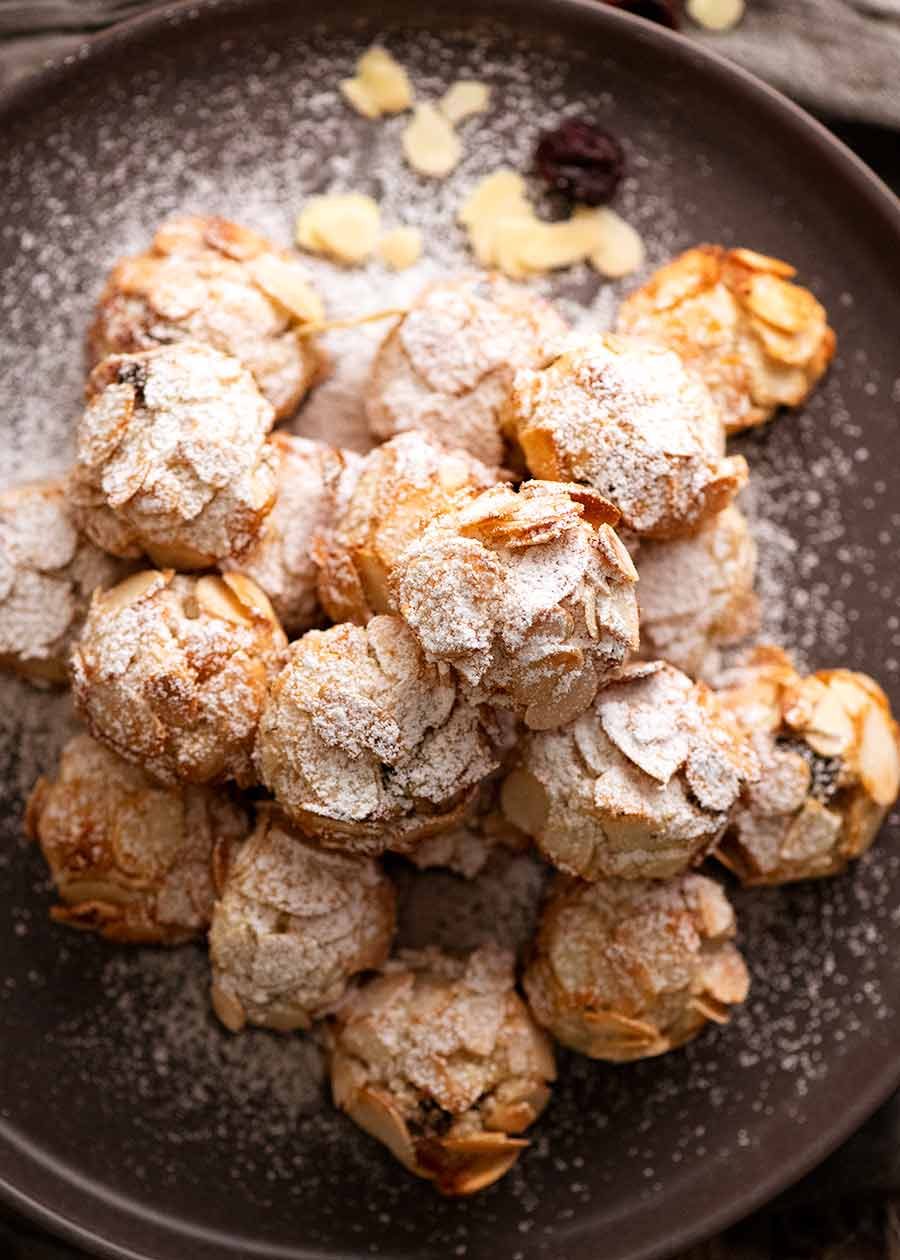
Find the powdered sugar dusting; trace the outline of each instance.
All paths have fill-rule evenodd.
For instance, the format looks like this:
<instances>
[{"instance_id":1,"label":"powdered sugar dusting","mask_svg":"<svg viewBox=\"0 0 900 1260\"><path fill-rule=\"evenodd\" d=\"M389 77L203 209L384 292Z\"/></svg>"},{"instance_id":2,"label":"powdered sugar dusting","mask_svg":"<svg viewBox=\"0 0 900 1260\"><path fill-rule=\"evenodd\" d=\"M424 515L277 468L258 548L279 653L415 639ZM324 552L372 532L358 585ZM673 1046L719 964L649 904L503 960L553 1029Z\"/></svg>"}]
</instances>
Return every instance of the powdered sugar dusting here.
<instances>
[{"instance_id":1,"label":"powdered sugar dusting","mask_svg":"<svg viewBox=\"0 0 900 1260\"><path fill-rule=\"evenodd\" d=\"M381 1151L320 1103L321 1069L310 1041L258 1032L230 1040L208 1014L208 966L200 952L110 954L99 943L48 929L46 878L37 856L15 840L22 796L70 733L67 697L36 694L14 679L0 681L0 771L8 791L9 841L0 851L0 876L10 895L3 945L8 973L0 992L9 1046L49 1041L66 1052L58 1080L20 1060L16 1095L2 1100L3 1114L108 1181L111 1172L84 1134L130 1117L114 1178L121 1193L185 1203L199 1186L222 1185L215 1217L241 1244L247 1232L352 1250L416 1250L471 1257L496 1252L499 1208L514 1198L521 1243L508 1242L509 1260L557 1256L599 1201L622 1202L623 1185L656 1213L720 1160L761 1173L786 1124L810 1132L824 1090L838 1097L857 1089L859 1056L896 1047L896 893L900 855L884 842L840 880L762 894L730 890L753 979L750 1000L728 1027L671 1056L615 1071L572 1055L560 1064L562 1082L529 1152L502 1185L467 1206L430 1202L428 1236L409 1206L410 1183ZM0 156L4 194L19 206L0 223L4 284L0 297L0 391L5 405L2 483L60 472L68 466L84 380L79 346L105 269L121 256L144 249L158 220L176 207L225 213L288 243L293 216L308 195L331 189L372 191L381 203L385 228L408 222L422 227L427 255L412 270L394 275L375 263L360 271L309 264L332 318L407 303L426 281L471 262L452 218L476 178L504 163L526 171L536 130L567 112L593 111L627 142L631 170L618 206L648 244L648 270L699 238L758 245L805 264L804 282L820 292L816 252L838 253L822 235L830 209L812 210L793 170L752 186L767 160L714 132L715 119L687 118L677 107L647 111L648 94L667 89L628 79L626 69L594 60L587 76L573 58L467 32L455 47L427 34L387 40L424 96L435 97L456 77L477 77L495 88L492 112L462 125L465 158L450 180L438 185L409 174L400 156L401 119L371 125L340 107L337 87L368 40L315 32L292 44L263 31L239 45L215 33L214 70L171 91L172 60L123 69L115 87L141 125L98 124L102 179L72 139L90 110L56 108L44 145L10 145ZM749 458L753 478L742 500L759 544L765 630L813 664L859 664L895 684L900 667L896 485L892 470L878 466L874 435L898 389L887 360L866 360L865 260L849 240L844 284L860 296L835 311L840 357L809 407L733 444ZM316 390L294 426L302 433L360 449L367 444L360 387L384 329L374 326L327 334L334 375ZM609 328L622 289L580 268L536 284L575 325ZM735 240L748 203L771 205L759 241ZM194 28L186 16L178 54L188 58ZM488 896L481 923L499 903ZM732 180L714 177L729 161Z\"/></svg>"}]
</instances>

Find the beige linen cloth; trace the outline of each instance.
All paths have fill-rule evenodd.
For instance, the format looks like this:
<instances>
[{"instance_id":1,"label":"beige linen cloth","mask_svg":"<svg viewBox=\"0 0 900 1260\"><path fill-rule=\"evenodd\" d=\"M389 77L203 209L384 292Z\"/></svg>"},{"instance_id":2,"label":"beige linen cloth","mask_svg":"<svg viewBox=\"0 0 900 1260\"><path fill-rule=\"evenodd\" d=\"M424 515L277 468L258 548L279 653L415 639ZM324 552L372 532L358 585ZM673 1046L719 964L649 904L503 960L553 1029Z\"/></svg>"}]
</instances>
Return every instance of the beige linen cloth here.
<instances>
[{"instance_id":1,"label":"beige linen cloth","mask_svg":"<svg viewBox=\"0 0 900 1260\"><path fill-rule=\"evenodd\" d=\"M686 18L681 26L685 36L725 55L821 114L900 128L900 0L746 0L746 14L740 25L728 33L705 33ZM153 0L0 0L0 88L50 60L64 57L84 41L84 35L155 4Z\"/></svg>"}]
</instances>

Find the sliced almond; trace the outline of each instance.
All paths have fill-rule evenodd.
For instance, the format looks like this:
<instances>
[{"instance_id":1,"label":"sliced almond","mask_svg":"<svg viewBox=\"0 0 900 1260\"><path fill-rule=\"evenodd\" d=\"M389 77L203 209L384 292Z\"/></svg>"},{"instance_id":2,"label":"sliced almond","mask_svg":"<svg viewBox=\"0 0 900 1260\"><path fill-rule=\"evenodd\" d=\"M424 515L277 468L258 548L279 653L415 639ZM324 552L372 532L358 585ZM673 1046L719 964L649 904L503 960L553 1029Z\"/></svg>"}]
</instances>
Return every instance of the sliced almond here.
<instances>
[{"instance_id":1,"label":"sliced almond","mask_svg":"<svg viewBox=\"0 0 900 1260\"><path fill-rule=\"evenodd\" d=\"M340 91L349 104L362 116L372 119L380 117L382 112L376 99L361 78L355 77L341 80L339 84Z\"/></svg>"},{"instance_id":2,"label":"sliced almond","mask_svg":"<svg viewBox=\"0 0 900 1260\"><path fill-rule=\"evenodd\" d=\"M810 797L793 820L784 837L781 847L781 858L785 862L797 865L803 864L805 871L814 874L818 867L828 869L841 834L842 823L840 815Z\"/></svg>"},{"instance_id":3,"label":"sliced almond","mask_svg":"<svg viewBox=\"0 0 900 1260\"><path fill-rule=\"evenodd\" d=\"M449 121L434 105L426 103L416 107L412 119L402 134L402 145L408 164L420 174L434 178L444 178L455 168L462 156L462 146Z\"/></svg>"},{"instance_id":4,"label":"sliced almond","mask_svg":"<svg viewBox=\"0 0 900 1260\"><path fill-rule=\"evenodd\" d=\"M250 578L245 575L235 572L230 572L222 575L221 579L238 600L244 609L270 622L277 623L277 617L270 601L261 588Z\"/></svg>"},{"instance_id":5,"label":"sliced almond","mask_svg":"<svg viewBox=\"0 0 900 1260\"><path fill-rule=\"evenodd\" d=\"M296 236L298 244L311 252L324 255L344 264L355 265L364 262L372 253L376 245L380 228L380 212L377 203L367 195L355 193L342 194L329 194L310 198L297 219Z\"/></svg>"},{"instance_id":6,"label":"sliced almond","mask_svg":"<svg viewBox=\"0 0 900 1260\"><path fill-rule=\"evenodd\" d=\"M474 188L457 212L457 221L463 226L470 227L481 219L520 214L525 215L530 213L531 208L527 198L524 178L517 172L509 168L501 168L482 179Z\"/></svg>"},{"instance_id":7,"label":"sliced almond","mask_svg":"<svg viewBox=\"0 0 900 1260\"><path fill-rule=\"evenodd\" d=\"M115 384L113 378L115 360L108 359L90 375L87 390L90 413L90 425L84 428L78 443L78 465L89 468L97 468L110 459L119 447L133 419L136 403L135 389L131 384Z\"/></svg>"},{"instance_id":8,"label":"sliced almond","mask_svg":"<svg viewBox=\"0 0 900 1260\"><path fill-rule=\"evenodd\" d=\"M609 567L615 569L624 580L634 582L639 581L639 575L632 558L627 548L610 524L605 521L597 526L597 547Z\"/></svg>"},{"instance_id":9,"label":"sliced almond","mask_svg":"<svg viewBox=\"0 0 900 1260\"><path fill-rule=\"evenodd\" d=\"M206 222L204 235L208 244L230 257L239 261L246 261L256 256L268 247L265 239L251 229L227 219L215 217Z\"/></svg>"},{"instance_id":10,"label":"sliced almond","mask_svg":"<svg viewBox=\"0 0 900 1260\"><path fill-rule=\"evenodd\" d=\"M208 615L240 625L249 626L253 624L253 618L242 601L233 590L228 580L217 576L206 575L198 579L195 590L197 603ZM231 579L237 575L227 575Z\"/></svg>"},{"instance_id":11,"label":"sliced almond","mask_svg":"<svg viewBox=\"0 0 900 1260\"><path fill-rule=\"evenodd\" d=\"M147 255L124 259L116 266L114 281L116 288L123 293L130 295L145 296L156 284L160 270L160 261L158 257Z\"/></svg>"},{"instance_id":12,"label":"sliced almond","mask_svg":"<svg viewBox=\"0 0 900 1260\"><path fill-rule=\"evenodd\" d=\"M214 1011L221 1022L230 1032L238 1033L246 1026L246 1013L241 1003L233 995L222 988L218 983L214 981L211 988L211 1003Z\"/></svg>"},{"instance_id":13,"label":"sliced almond","mask_svg":"<svg viewBox=\"0 0 900 1260\"><path fill-rule=\"evenodd\" d=\"M624 1016L612 1010L586 1010L583 1016L590 1038L591 1053L598 1057L613 1059L650 1056L661 1053L668 1048L668 1041L652 1023Z\"/></svg>"},{"instance_id":14,"label":"sliced almond","mask_svg":"<svg viewBox=\"0 0 900 1260\"><path fill-rule=\"evenodd\" d=\"M645 261L645 251L642 239L638 232L614 211L608 208L601 208L590 212L597 226L600 242L590 255L591 264L601 274L610 278L621 278L639 269Z\"/></svg>"},{"instance_id":15,"label":"sliced almond","mask_svg":"<svg viewBox=\"0 0 900 1260\"><path fill-rule=\"evenodd\" d=\"M687 11L692 20L705 29L721 32L731 29L739 23L745 13L745 0L687 0Z\"/></svg>"},{"instance_id":16,"label":"sliced almond","mask_svg":"<svg viewBox=\"0 0 900 1260\"><path fill-rule=\"evenodd\" d=\"M116 913L133 902L139 894L119 884L98 878L90 879L71 879L61 878L59 884L59 892L66 902L75 907L99 904L117 909Z\"/></svg>"},{"instance_id":17,"label":"sliced almond","mask_svg":"<svg viewBox=\"0 0 900 1260\"><path fill-rule=\"evenodd\" d=\"M822 318L815 317L796 333L785 332L763 319L756 319L753 324L753 330L760 339L766 352L781 368L776 379L768 365L763 365L761 370L767 373L766 386L771 390L794 392L794 388L790 372L783 369L794 367L803 367L815 358L822 343L825 329L823 312ZM805 375L803 388L806 388Z\"/></svg>"},{"instance_id":18,"label":"sliced almond","mask_svg":"<svg viewBox=\"0 0 900 1260\"><path fill-rule=\"evenodd\" d=\"M385 234L378 243L378 252L383 261L395 271L403 270L415 264L422 254L422 237L418 228L406 226L397 228Z\"/></svg>"},{"instance_id":19,"label":"sliced almond","mask_svg":"<svg viewBox=\"0 0 900 1260\"><path fill-rule=\"evenodd\" d=\"M116 586L104 592L98 593L97 598L109 612L117 612L132 605L145 596L167 584L172 575L156 570L144 570L130 576Z\"/></svg>"},{"instance_id":20,"label":"sliced almond","mask_svg":"<svg viewBox=\"0 0 900 1260\"><path fill-rule=\"evenodd\" d=\"M548 1103L551 1095L550 1087L543 1082L534 1082L528 1095L510 1100L500 1100L494 1099L482 1105L481 1111L483 1122L486 1128L507 1133L522 1132L536 1120Z\"/></svg>"},{"instance_id":21,"label":"sliced almond","mask_svg":"<svg viewBox=\"0 0 900 1260\"><path fill-rule=\"evenodd\" d=\"M523 720L530 730L549 730L566 725L575 719L589 707L597 692L598 682L596 671L590 659L584 659L568 669L565 676L557 684L549 699L534 699L526 709Z\"/></svg>"},{"instance_id":22,"label":"sliced almond","mask_svg":"<svg viewBox=\"0 0 900 1260\"><path fill-rule=\"evenodd\" d=\"M796 275L796 269L788 263L776 258L745 248L738 248L730 251L729 258L754 271L767 272L785 279L789 279Z\"/></svg>"},{"instance_id":23,"label":"sliced almond","mask_svg":"<svg viewBox=\"0 0 900 1260\"><path fill-rule=\"evenodd\" d=\"M118 923L123 918L123 910L109 901L94 901L84 901L71 906L53 906L50 910L50 916L53 921L80 930L95 932L107 932L111 926Z\"/></svg>"},{"instance_id":24,"label":"sliced almond","mask_svg":"<svg viewBox=\"0 0 900 1260\"><path fill-rule=\"evenodd\" d=\"M421 1168L434 1179L437 1187L442 1193L452 1196L467 1196L494 1183L509 1170L529 1144L526 1140L510 1138L505 1135L484 1133L467 1138L425 1138L416 1143L416 1152Z\"/></svg>"},{"instance_id":25,"label":"sliced almond","mask_svg":"<svg viewBox=\"0 0 900 1260\"><path fill-rule=\"evenodd\" d=\"M712 1000L721 1007L739 1004L745 1001L750 987L750 976L746 965L738 949L731 944L717 949L709 955L705 962L703 971L704 997Z\"/></svg>"},{"instance_id":26,"label":"sliced almond","mask_svg":"<svg viewBox=\"0 0 900 1260\"><path fill-rule=\"evenodd\" d=\"M817 676L825 681L830 693L837 698L850 718L859 719L863 717L872 699L872 694L862 683L863 676L849 671L823 671Z\"/></svg>"},{"instance_id":27,"label":"sliced almond","mask_svg":"<svg viewBox=\"0 0 900 1260\"><path fill-rule=\"evenodd\" d=\"M357 62L357 77L382 114L401 113L412 105L414 95L408 74L402 65L383 47L373 46Z\"/></svg>"},{"instance_id":28,"label":"sliced almond","mask_svg":"<svg viewBox=\"0 0 900 1260\"><path fill-rule=\"evenodd\" d=\"M796 334L812 323L824 325L824 310L813 295L808 290L770 274L754 274L742 297L748 308L759 318L785 333Z\"/></svg>"},{"instance_id":29,"label":"sliced almond","mask_svg":"<svg viewBox=\"0 0 900 1260\"><path fill-rule=\"evenodd\" d=\"M873 800L880 806L887 807L893 804L900 789L900 752L896 725L880 705L873 701L869 706L862 724L860 743L858 753L859 775L864 787Z\"/></svg>"},{"instance_id":30,"label":"sliced almond","mask_svg":"<svg viewBox=\"0 0 900 1260\"><path fill-rule=\"evenodd\" d=\"M704 884L698 883L691 895L691 904L692 910L697 919L697 925L703 937L710 940L724 940L734 935L735 923L734 913L721 888L715 884Z\"/></svg>"},{"instance_id":31,"label":"sliced almond","mask_svg":"<svg viewBox=\"0 0 900 1260\"><path fill-rule=\"evenodd\" d=\"M543 786L531 773L518 767L512 771L504 781L501 791L501 807L505 816L517 827L527 835L533 836L539 833L546 824L549 813L549 799Z\"/></svg>"},{"instance_id":32,"label":"sliced almond","mask_svg":"<svg viewBox=\"0 0 900 1260\"><path fill-rule=\"evenodd\" d=\"M455 125L470 117L486 111L489 107L491 90L489 86L479 81L467 80L460 80L451 85L439 102L439 108L451 124Z\"/></svg>"},{"instance_id":33,"label":"sliced almond","mask_svg":"<svg viewBox=\"0 0 900 1260\"><path fill-rule=\"evenodd\" d=\"M653 309L658 312L666 311L716 285L720 279L721 259L721 249L711 246L690 250L658 270L645 288L651 296Z\"/></svg>"},{"instance_id":34,"label":"sliced almond","mask_svg":"<svg viewBox=\"0 0 900 1260\"><path fill-rule=\"evenodd\" d=\"M153 237L152 248L155 254L172 255L196 250L199 241L203 241L217 249L216 243L206 240L205 225L203 220L190 215L175 214L163 221Z\"/></svg>"},{"instance_id":35,"label":"sliced almond","mask_svg":"<svg viewBox=\"0 0 900 1260\"><path fill-rule=\"evenodd\" d=\"M854 745L856 734L854 723L844 704L841 696L829 688L816 705L803 732L804 739L814 751L825 757L841 756Z\"/></svg>"},{"instance_id":36,"label":"sliced almond","mask_svg":"<svg viewBox=\"0 0 900 1260\"><path fill-rule=\"evenodd\" d=\"M286 259L281 259L270 253L264 253L251 261L248 266L255 283L270 297L285 307L287 311L302 323L321 323L324 319L324 307L321 299L309 283L300 264Z\"/></svg>"},{"instance_id":37,"label":"sliced almond","mask_svg":"<svg viewBox=\"0 0 900 1260\"><path fill-rule=\"evenodd\" d=\"M886 807L875 803L863 788L852 793L849 802L843 808L844 824L839 856L841 860L835 869L841 869L847 860L857 858L865 852L875 839L885 813Z\"/></svg>"},{"instance_id":38,"label":"sliced almond","mask_svg":"<svg viewBox=\"0 0 900 1260\"><path fill-rule=\"evenodd\" d=\"M230 840L218 835L214 842L210 860L210 873L213 886L217 896L221 897L224 892L226 883L236 849L236 845Z\"/></svg>"},{"instance_id":39,"label":"sliced almond","mask_svg":"<svg viewBox=\"0 0 900 1260\"><path fill-rule=\"evenodd\" d=\"M387 1095L373 1088L364 1088L344 1104L344 1108L356 1124L386 1146L403 1165L413 1172L421 1172L408 1128L399 1110Z\"/></svg>"},{"instance_id":40,"label":"sliced almond","mask_svg":"<svg viewBox=\"0 0 900 1260\"><path fill-rule=\"evenodd\" d=\"M484 266L492 266L495 262L495 236L497 223L504 218L533 218L533 212L527 197L525 181L521 175L508 168L501 168L480 181L457 212L457 221L468 229L471 247L478 261Z\"/></svg>"},{"instance_id":41,"label":"sliced almond","mask_svg":"<svg viewBox=\"0 0 900 1260\"><path fill-rule=\"evenodd\" d=\"M552 223L546 223L534 217L498 220L495 233L495 250L497 267L511 278L516 279L566 268L587 259L600 244L597 224L591 216L577 215L571 219Z\"/></svg>"}]
</instances>

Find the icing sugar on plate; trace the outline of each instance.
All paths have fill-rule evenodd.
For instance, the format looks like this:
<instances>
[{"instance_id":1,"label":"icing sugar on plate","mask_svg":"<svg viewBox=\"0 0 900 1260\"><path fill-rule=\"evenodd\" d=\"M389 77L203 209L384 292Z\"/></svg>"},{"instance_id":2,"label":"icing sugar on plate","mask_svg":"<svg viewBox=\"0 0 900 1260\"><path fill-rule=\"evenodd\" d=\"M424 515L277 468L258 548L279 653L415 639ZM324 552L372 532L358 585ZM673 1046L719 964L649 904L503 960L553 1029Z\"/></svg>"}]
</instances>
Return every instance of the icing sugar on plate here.
<instances>
[{"instance_id":1,"label":"icing sugar on plate","mask_svg":"<svg viewBox=\"0 0 900 1260\"><path fill-rule=\"evenodd\" d=\"M456 78L475 78L493 86L491 111L460 124L465 156L450 178L440 184L410 173L401 156L403 118L362 120L341 102L338 86L369 41L316 30L292 43L264 29L251 42L204 34L207 60L201 74L184 73L172 94L171 50L122 70L108 90L132 102L141 126L100 121L91 162L77 139L86 114L69 103L53 108L51 136L0 152L0 177L18 211L0 222L0 389L5 425L0 484L60 472L68 465L83 384L82 338L105 272L118 257L144 248L158 220L176 208L227 214L288 244L295 215L310 194L361 190L379 200L384 228L419 226L426 251L414 268L395 274L378 262L346 271L318 259L308 265L332 319L405 304L428 280L472 263L454 213L477 179L502 164L527 172L536 132L576 109L596 113L627 145L630 171L615 207L638 228L649 250L644 275L673 253L703 238L773 250L807 266L801 278L816 291L815 261L826 207L805 221L798 175L782 171L785 190L751 187L764 154L743 164L675 107L648 111L642 87L618 66L596 59L588 76L576 60L469 30L455 44L421 32L385 41L411 73L420 97L435 100ZM117 1177L125 1194L168 1186L173 1200L221 1174L215 1151L225 1149L236 1202L260 1205L260 1228L309 1226L303 1241L312 1246L350 1210L360 1249L400 1235L414 1247L421 1224L406 1209L407 1182L377 1149L321 1104L321 1064L311 1042L259 1032L234 1039L216 1027L207 1009L208 972L200 950L122 952L50 927L45 918L50 895L38 855L17 840L22 798L67 738L68 701L5 679L0 682L0 761L8 817L0 869L10 908L0 947L10 962L0 1001L11 1036L52 1043L68 1066L58 1079L42 1078L32 1110L14 1114L39 1132L41 1111L58 1108L83 1139L67 1156L90 1160L82 1135L127 1114L131 1135ZM561 1251L552 1233L568 1229L626 1174L648 1206L677 1181L678 1168L764 1146L778 1124L809 1125L827 1077L847 1081L846 1059L889 1038L897 1017L887 964L897 951L894 898L900 855L884 844L861 861L850 878L773 893L734 894L742 940L754 977L751 998L729 1027L664 1060L636 1065L625 1074L570 1056L561 1065L561 1087L525 1161L468 1217L435 1202L431 1245L441 1255L466 1255L503 1193L517 1199L521 1249L510 1240L509 1259ZM900 525L891 471L877 468L860 405L882 408L896 385L867 360L862 296L831 294L840 355L809 407L731 445L751 463L751 481L742 501L759 543L765 633L798 650L805 662L873 668L896 691L900 652L894 537ZM326 334L334 369L293 423L297 432L365 449L361 388L384 327L370 325ZM535 284L577 326L607 328L627 283L607 284L582 266ZM769 240L735 241L743 198L773 205ZM866 602L886 611L878 635L856 633ZM513 936L526 914L517 894L502 912ZM677 1142L659 1136L663 1112L679 1119ZM192 32L187 25L177 54L190 67ZM92 121L99 117L88 84L81 99ZM735 177L733 190L722 186L725 161ZM856 257L848 244L847 290Z\"/></svg>"}]
</instances>

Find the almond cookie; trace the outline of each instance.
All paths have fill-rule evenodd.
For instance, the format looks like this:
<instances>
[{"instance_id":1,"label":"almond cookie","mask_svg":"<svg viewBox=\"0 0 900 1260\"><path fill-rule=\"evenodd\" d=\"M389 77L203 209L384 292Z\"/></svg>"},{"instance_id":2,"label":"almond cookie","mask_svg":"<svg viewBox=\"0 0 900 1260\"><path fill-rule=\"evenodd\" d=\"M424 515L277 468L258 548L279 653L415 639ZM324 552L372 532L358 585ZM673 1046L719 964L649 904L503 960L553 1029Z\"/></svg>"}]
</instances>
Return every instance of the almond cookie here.
<instances>
[{"instance_id":1,"label":"almond cookie","mask_svg":"<svg viewBox=\"0 0 900 1260\"><path fill-rule=\"evenodd\" d=\"M232 863L214 911L209 939L212 970L212 1004L218 1016L231 1031L239 1031L248 1023L286 1031L307 1027L340 1003L354 974L381 966L388 956L395 925L395 895L393 886L373 859L321 849L301 836L271 807L259 808L256 828Z\"/></svg>"},{"instance_id":2,"label":"almond cookie","mask_svg":"<svg viewBox=\"0 0 900 1260\"><path fill-rule=\"evenodd\" d=\"M0 667L11 669L35 682L65 684L69 653L83 623L93 589L115 585L132 566L109 555L78 532L71 507L68 483L62 479L14 486L0 494Z\"/></svg>"},{"instance_id":3,"label":"almond cookie","mask_svg":"<svg viewBox=\"0 0 900 1260\"><path fill-rule=\"evenodd\" d=\"M622 1062L660 1055L689 1041L709 1022L727 1023L730 1007L745 1000L749 985L748 971L734 943L735 915L721 888L713 880L689 873L664 882L606 880L591 884L560 876L544 909L532 955L524 977L524 986L533 1014L561 1043L594 1059Z\"/></svg>"},{"instance_id":4,"label":"almond cookie","mask_svg":"<svg viewBox=\"0 0 900 1260\"><path fill-rule=\"evenodd\" d=\"M601 689L589 710L561 730L530 733L521 747L520 765L505 778L501 800L506 817L535 840L544 857L564 872L589 880L611 878L669 878L703 859L724 833L744 782L757 776L757 767L747 736L702 683L696 683L666 663L627 666L620 678Z\"/></svg>"},{"instance_id":5,"label":"almond cookie","mask_svg":"<svg viewBox=\"0 0 900 1260\"><path fill-rule=\"evenodd\" d=\"M227 790L198 786L161 787L144 772L84 734L66 744L56 778L39 778L29 799L26 815L26 832L40 844L62 903L50 911L54 921L95 933L117 943L176 945L203 935L210 923L217 885L234 849L250 828L246 811Z\"/></svg>"},{"instance_id":6,"label":"almond cookie","mask_svg":"<svg viewBox=\"0 0 900 1260\"><path fill-rule=\"evenodd\" d=\"M77 431L77 462L72 478L73 503L80 526L95 543L116 556L133 557L146 553L158 565L197 570L243 554L254 544L276 495L277 451L266 439L274 414L239 361L198 343L181 343L137 355L107 358L93 371L88 387L88 404Z\"/></svg>"},{"instance_id":7,"label":"almond cookie","mask_svg":"<svg viewBox=\"0 0 900 1260\"><path fill-rule=\"evenodd\" d=\"M512 1167L528 1142L518 1136L539 1116L549 1100L555 1069L552 1047L515 991L513 954L487 945L460 959L434 949L403 952L341 1007L332 1040L331 1077L334 1102L362 1128L383 1143L408 1170L433 1182L440 1192L453 1196L468 1195L493 1183Z\"/></svg>"},{"instance_id":8,"label":"almond cookie","mask_svg":"<svg viewBox=\"0 0 900 1260\"><path fill-rule=\"evenodd\" d=\"M746 786L729 830L715 855L747 884L776 884L838 874L870 847L900 788L900 733L883 690L867 675L843 669L823 670L804 677L795 670L789 658L777 648L762 646L732 672L718 698L751 734L761 770L758 781Z\"/></svg>"},{"instance_id":9,"label":"almond cookie","mask_svg":"<svg viewBox=\"0 0 900 1260\"><path fill-rule=\"evenodd\" d=\"M639 641L634 587L637 576L628 553L611 526L619 517L612 505L585 487L529 480L517 492L502 484L437 517L401 555L391 575L396 606L415 633L429 660L453 665L477 697L510 709L536 730L560 725L590 706L599 684L623 663Z\"/></svg>"},{"instance_id":10,"label":"almond cookie","mask_svg":"<svg viewBox=\"0 0 900 1260\"><path fill-rule=\"evenodd\" d=\"M500 412L517 368L536 366L545 356L549 346L567 332L565 323L546 302L496 275L475 273L458 276L429 286L385 339L374 362L367 403L370 430L380 440L410 429L424 430L446 446L461 448L491 467L504 463L505 445L500 429Z\"/></svg>"},{"instance_id":11,"label":"almond cookie","mask_svg":"<svg viewBox=\"0 0 900 1260\"><path fill-rule=\"evenodd\" d=\"M331 620L363 624L375 614L397 611L390 588L391 573L399 556L437 514L471 498L497 481L497 473L461 450L444 448L426 433L412 432L399 435L370 452L358 465L357 479L336 514L331 528L322 529L313 541L312 553L320 568L319 597Z\"/></svg>"},{"instance_id":12,"label":"almond cookie","mask_svg":"<svg viewBox=\"0 0 900 1260\"><path fill-rule=\"evenodd\" d=\"M232 778L245 787L255 782L251 759L257 724L266 699L268 681L282 666L287 641L265 595L248 579L236 574L195 578L156 571L141 571L106 592L96 592L72 658L72 682L75 706L95 737L166 784L208 782Z\"/></svg>"},{"instance_id":13,"label":"almond cookie","mask_svg":"<svg viewBox=\"0 0 900 1260\"><path fill-rule=\"evenodd\" d=\"M364 628L347 623L307 634L292 644L287 665L274 682L259 727L256 762L260 778L297 827L326 845L373 855L388 849L405 852L420 840L461 821L481 781L499 765L501 729L489 707L469 702L449 668L428 663L409 628L399 617L377 616Z\"/></svg>"},{"instance_id":14,"label":"almond cookie","mask_svg":"<svg viewBox=\"0 0 900 1260\"><path fill-rule=\"evenodd\" d=\"M162 224L147 252L121 260L113 269L102 292L88 337L88 353L91 367L113 354L130 354L187 340L202 342L241 361L281 421L295 411L320 369L320 359L311 338L302 334L305 325L323 320L322 303L308 282L302 261L248 228L218 217L175 215Z\"/></svg>"},{"instance_id":15,"label":"almond cookie","mask_svg":"<svg viewBox=\"0 0 900 1260\"><path fill-rule=\"evenodd\" d=\"M718 405L729 434L767 422L781 406L800 407L825 372L836 348L835 332L828 326L826 311L809 290L791 282L796 270L785 262L745 249L728 250L717 245L703 245L680 254L624 300L617 319L620 332L650 337L671 347L701 376Z\"/></svg>"},{"instance_id":16,"label":"almond cookie","mask_svg":"<svg viewBox=\"0 0 900 1260\"><path fill-rule=\"evenodd\" d=\"M699 377L685 367L675 352L650 342L609 334L571 342L537 368L518 370L503 414L504 424L521 445L532 476L549 480L586 483L611 500L621 513L622 527L641 538L667 539L691 534L733 499L748 477L744 457L725 455L725 433L717 405Z\"/></svg>"}]
</instances>

